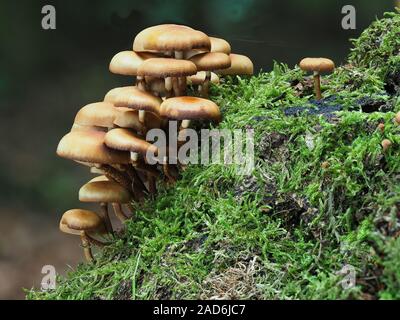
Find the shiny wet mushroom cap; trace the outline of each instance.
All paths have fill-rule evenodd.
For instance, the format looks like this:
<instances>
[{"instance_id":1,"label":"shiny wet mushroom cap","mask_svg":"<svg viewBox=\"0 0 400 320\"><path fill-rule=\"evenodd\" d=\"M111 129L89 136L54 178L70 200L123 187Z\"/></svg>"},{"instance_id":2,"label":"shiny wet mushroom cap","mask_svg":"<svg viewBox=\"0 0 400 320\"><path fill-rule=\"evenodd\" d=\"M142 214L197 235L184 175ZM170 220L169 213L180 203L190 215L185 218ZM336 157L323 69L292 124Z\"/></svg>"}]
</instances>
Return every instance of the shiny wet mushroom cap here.
<instances>
[{"instance_id":1,"label":"shiny wet mushroom cap","mask_svg":"<svg viewBox=\"0 0 400 320\"><path fill-rule=\"evenodd\" d=\"M329 59L325 58L305 58L299 64L300 68L304 71L313 72L320 72L318 73L327 72L331 72L335 69L335 65L333 61Z\"/></svg>"},{"instance_id":2,"label":"shiny wet mushroom cap","mask_svg":"<svg viewBox=\"0 0 400 320\"><path fill-rule=\"evenodd\" d=\"M174 77L188 76L196 74L197 70L196 65L189 61L176 59L164 58L154 58L145 61L138 69L138 76L149 76L161 78Z\"/></svg>"},{"instance_id":3,"label":"shiny wet mushroom cap","mask_svg":"<svg viewBox=\"0 0 400 320\"><path fill-rule=\"evenodd\" d=\"M100 102L98 103L93 103L86 106L79 110L75 118L74 124L81 126L89 126L111 128L114 126L114 121L117 113L116 109L112 103L104 102Z\"/></svg>"},{"instance_id":4,"label":"shiny wet mushroom cap","mask_svg":"<svg viewBox=\"0 0 400 320\"><path fill-rule=\"evenodd\" d=\"M196 55L189 59L196 65L198 71L212 71L216 70L225 69L231 67L231 60L229 56L229 55L223 53L217 52L206 52L208 53L204 53Z\"/></svg>"},{"instance_id":5,"label":"shiny wet mushroom cap","mask_svg":"<svg viewBox=\"0 0 400 320\"><path fill-rule=\"evenodd\" d=\"M128 153L115 150L108 148L104 143L106 133L98 131L74 131L63 137L58 146L57 151L57 155L64 158L79 161L100 164L127 164L130 162Z\"/></svg>"},{"instance_id":6,"label":"shiny wet mushroom cap","mask_svg":"<svg viewBox=\"0 0 400 320\"><path fill-rule=\"evenodd\" d=\"M167 99L161 106L161 115L169 119L178 120L209 120L217 122L221 122L221 114L218 106L213 102L209 100L200 98L192 97L178 97Z\"/></svg>"},{"instance_id":7,"label":"shiny wet mushroom cap","mask_svg":"<svg viewBox=\"0 0 400 320\"><path fill-rule=\"evenodd\" d=\"M109 69L112 73L121 75L132 76L136 76L138 68L145 60L152 58L157 57L157 55L149 53L137 53L133 51L124 51L115 55L112 59L110 63Z\"/></svg>"},{"instance_id":8,"label":"shiny wet mushroom cap","mask_svg":"<svg viewBox=\"0 0 400 320\"><path fill-rule=\"evenodd\" d=\"M145 92L133 86L123 87L113 89L108 92L104 99L105 102L109 102L114 104L114 106L118 108L121 107L129 108L137 110L143 110L148 112L152 112L158 115L162 99L151 94L152 93Z\"/></svg>"},{"instance_id":9,"label":"shiny wet mushroom cap","mask_svg":"<svg viewBox=\"0 0 400 320\"><path fill-rule=\"evenodd\" d=\"M87 210L76 209L65 212L60 222L60 230L65 233L70 234L79 235L81 231L94 232L103 230L104 225L102 220L95 212Z\"/></svg>"},{"instance_id":10,"label":"shiny wet mushroom cap","mask_svg":"<svg viewBox=\"0 0 400 320\"><path fill-rule=\"evenodd\" d=\"M79 194L79 199L81 202L112 203L127 203L131 200L131 196L129 192L119 184L117 182L106 180L102 181L98 180L94 181L93 180L81 187Z\"/></svg>"},{"instance_id":11,"label":"shiny wet mushroom cap","mask_svg":"<svg viewBox=\"0 0 400 320\"><path fill-rule=\"evenodd\" d=\"M231 67L230 67L226 69L216 71L217 74L222 75L253 75L254 71L254 66L252 62L247 56L236 54L230 54L231 63Z\"/></svg>"},{"instance_id":12,"label":"shiny wet mushroom cap","mask_svg":"<svg viewBox=\"0 0 400 320\"><path fill-rule=\"evenodd\" d=\"M209 37L211 42L211 52L219 52L224 53L228 55L231 54L231 46L226 40L219 38L213 37Z\"/></svg>"},{"instance_id":13,"label":"shiny wet mushroom cap","mask_svg":"<svg viewBox=\"0 0 400 320\"><path fill-rule=\"evenodd\" d=\"M130 151L128 152L140 154L145 158L148 151L157 154L158 150L157 147L149 143L138 136L133 132L127 129L113 129L106 134L105 139L105 144L110 148L117 150Z\"/></svg>"},{"instance_id":14,"label":"shiny wet mushroom cap","mask_svg":"<svg viewBox=\"0 0 400 320\"><path fill-rule=\"evenodd\" d=\"M186 51L194 49L203 49L207 51L211 50L211 43L209 37L202 32L198 31L186 26L173 24L165 24L151 27L144 30L137 35L134 41L133 50L137 52L150 51L161 52Z\"/></svg>"}]
</instances>

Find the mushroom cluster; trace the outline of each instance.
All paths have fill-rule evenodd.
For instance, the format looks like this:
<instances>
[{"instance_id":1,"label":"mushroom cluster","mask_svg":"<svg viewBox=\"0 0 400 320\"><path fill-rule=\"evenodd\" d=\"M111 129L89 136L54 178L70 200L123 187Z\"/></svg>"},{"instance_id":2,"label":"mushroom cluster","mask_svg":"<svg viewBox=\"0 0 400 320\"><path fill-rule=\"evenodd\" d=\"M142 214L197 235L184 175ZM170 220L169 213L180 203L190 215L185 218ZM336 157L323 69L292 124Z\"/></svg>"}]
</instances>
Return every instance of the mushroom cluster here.
<instances>
[{"instance_id":1,"label":"mushroom cluster","mask_svg":"<svg viewBox=\"0 0 400 320\"><path fill-rule=\"evenodd\" d=\"M78 112L70 132L61 139L57 149L57 154L87 167L98 176L83 186L78 193L80 202L98 203L100 207L99 213L78 209L65 212L60 223L60 230L69 234L80 235L85 255L88 261L93 261L91 245L101 246L106 244L102 239L108 235L113 235L114 231L109 214L110 204L117 218L123 223L133 215L133 203L140 203L147 197L153 197L157 192L157 183L177 181L179 173L179 165L169 165L168 156L171 146L165 146L167 151L161 162L151 165L149 159L149 154L158 157L161 152L156 146L146 141L146 135L150 129L166 129L169 125L169 121L179 121L181 130L188 129L192 120L221 122L221 114L218 106L208 99L210 83L219 83L218 75L253 75L253 64L250 59L244 56L231 53L231 47L226 40L209 37L200 31L181 25L166 24L147 28L137 35L133 44L133 50L120 52L112 58L109 68L112 73L136 78L129 86L112 89L105 96L103 101L87 105ZM200 97L188 95L188 85L198 86ZM130 214L126 213L123 206L129 207ZM178 141L175 148L180 148Z\"/></svg>"}]
</instances>

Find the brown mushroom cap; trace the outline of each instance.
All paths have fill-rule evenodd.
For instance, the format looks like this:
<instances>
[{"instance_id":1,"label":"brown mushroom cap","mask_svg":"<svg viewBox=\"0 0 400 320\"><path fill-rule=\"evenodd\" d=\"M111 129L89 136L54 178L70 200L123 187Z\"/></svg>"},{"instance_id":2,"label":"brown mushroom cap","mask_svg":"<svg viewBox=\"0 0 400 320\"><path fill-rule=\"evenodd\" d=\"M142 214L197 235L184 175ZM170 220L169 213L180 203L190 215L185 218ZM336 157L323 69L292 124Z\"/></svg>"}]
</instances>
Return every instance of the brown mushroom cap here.
<instances>
[{"instance_id":1,"label":"brown mushroom cap","mask_svg":"<svg viewBox=\"0 0 400 320\"><path fill-rule=\"evenodd\" d=\"M157 147L149 143L136 135L131 131L127 129L113 129L108 132L105 137L105 144L110 148L117 150L127 151L131 152L138 153L145 157L148 151L152 152L156 155L158 150Z\"/></svg>"},{"instance_id":2,"label":"brown mushroom cap","mask_svg":"<svg viewBox=\"0 0 400 320\"><path fill-rule=\"evenodd\" d=\"M110 128L114 126L114 122L117 112L117 110L112 103L104 102L100 102L98 103L93 103L86 106L79 110L75 118L74 124L82 126L89 126Z\"/></svg>"},{"instance_id":3,"label":"brown mushroom cap","mask_svg":"<svg viewBox=\"0 0 400 320\"><path fill-rule=\"evenodd\" d=\"M190 61L184 60L175 59L167 58L155 58L147 60L141 64L138 70L138 76L149 76L162 78L171 77L175 77L188 76L196 74L197 70L196 65Z\"/></svg>"},{"instance_id":4,"label":"brown mushroom cap","mask_svg":"<svg viewBox=\"0 0 400 320\"><path fill-rule=\"evenodd\" d=\"M216 71L217 74L222 75L253 75L254 71L254 66L252 62L247 56L236 54L230 54L231 63L231 67L226 69Z\"/></svg>"},{"instance_id":5,"label":"brown mushroom cap","mask_svg":"<svg viewBox=\"0 0 400 320\"><path fill-rule=\"evenodd\" d=\"M142 110L152 112L159 115L159 109L162 102L162 99L151 94L151 93L143 91L134 86L130 86L128 87L122 87L113 89L108 92L104 99L105 102L109 102L114 104L114 106L118 108L121 107L129 108L137 110Z\"/></svg>"},{"instance_id":6,"label":"brown mushroom cap","mask_svg":"<svg viewBox=\"0 0 400 320\"><path fill-rule=\"evenodd\" d=\"M196 65L198 71L208 71L225 69L231 67L231 60L228 54L217 52L205 52L207 53L198 54L189 59Z\"/></svg>"},{"instance_id":7,"label":"brown mushroom cap","mask_svg":"<svg viewBox=\"0 0 400 320\"><path fill-rule=\"evenodd\" d=\"M389 140L388 139L384 139L381 144L383 148L383 149L385 152L392 146L392 142Z\"/></svg>"},{"instance_id":8,"label":"brown mushroom cap","mask_svg":"<svg viewBox=\"0 0 400 320\"><path fill-rule=\"evenodd\" d=\"M87 210L76 209L65 212L60 222L60 230L65 233L79 235L81 231L94 232L100 231L104 231L104 227L103 220L95 212Z\"/></svg>"},{"instance_id":9,"label":"brown mushroom cap","mask_svg":"<svg viewBox=\"0 0 400 320\"><path fill-rule=\"evenodd\" d=\"M195 97L178 97L165 100L161 106L161 115L167 118L177 120L193 120L197 119L202 120L210 120L218 122L221 121L221 114L218 106L213 102L209 100L204 99Z\"/></svg>"},{"instance_id":10,"label":"brown mushroom cap","mask_svg":"<svg viewBox=\"0 0 400 320\"><path fill-rule=\"evenodd\" d=\"M209 37L211 42L211 52L219 52L224 53L228 55L231 54L231 46L226 40L219 38L213 37Z\"/></svg>"},{"instance_id":11,"label":"brown mushroom cap","mask_svg":"<svg viewBox=\"0 0 400 320\"><path fill-rule=\"evenodd\" d=\"M206 78L206 72L204 71L200 71L195 75L188 77L187 80L188 84L196 85L200 85L204 83ZM215 84L218 84L220 81L219 77L215 73L211 73L211 82Z\"/></svg>"},{"instance_id":12,"label":"brown mushroom cap","mask_svg":"<svg viewBox=\"0 0 400 320\"><path fill-rule=\"evenodd\" d=\"M91 181L83 186L81 188L79 192L79 200L82 202L108 203L122 203L120 204L128 203L131 199L129 192L117 182L105 180L107 181ZM97 178L98 180L101 178Z\"/></svg>"},{"instance_id":13,"label":"brown mushroom cap","mask_svg":"<svg viewBox=\"0 0 400 320\"><path fill-rule=\"evenodd\" d=\"M400 125L400 112L398 112L395 117L395 122Z\"/></svg>"},{"instance_id":14,"label":"brown mushroom cap","mask_svg":"<svg viewBox=\"0 0 400 320\"><path fill-rule=\"evenodd\" d=\"M150 51L160 52L177 51L186 51L194 49L203 49L207 51L211 50L211 43L209 37L204 33L185 26L173 24L165 24L151 27L144 30L137 35L134 41L133 50L137 52Z\"/></svg>"},{"instance_id":15,"label":"brown mushroom cap","mask_svg":"<svg viewBox=\"0 0 400 320\"><path fill-rule=\"evenodd\" d=\"M138 53L131 51L124 51L120 52L113 57L110 63L109 69L112 73L117 74L131 76L136 76L138 67L146 60L152 58L157 57L157 55L149 53Z\"/></svg>"},{"instance_id":16,"label":"brown mushroom cap","mask_svg":"<svg viewBox=\"0 0 400 320\"><path fill-rule=\"evenodd\" d=\"M106 133L98 131L74 131L63 137L58 146L57 151L57 155L61 157L77 161L101 164L130 164L129 154L124 152L113 150L107 147L104 143Z\"/></svg>"},{"instance_id":17,"label":"brown mushroom cap","mask_svg":"<svg viewBox=\"0 0 400 320\"><path fill-rule=\"evenodd\" d=\"M332 60L324 58L306 58L301 61L299 65L300 67L303 71L314 72L331 72L334 70L335 66L334 62Z\"/></svg>"}]
</instances>

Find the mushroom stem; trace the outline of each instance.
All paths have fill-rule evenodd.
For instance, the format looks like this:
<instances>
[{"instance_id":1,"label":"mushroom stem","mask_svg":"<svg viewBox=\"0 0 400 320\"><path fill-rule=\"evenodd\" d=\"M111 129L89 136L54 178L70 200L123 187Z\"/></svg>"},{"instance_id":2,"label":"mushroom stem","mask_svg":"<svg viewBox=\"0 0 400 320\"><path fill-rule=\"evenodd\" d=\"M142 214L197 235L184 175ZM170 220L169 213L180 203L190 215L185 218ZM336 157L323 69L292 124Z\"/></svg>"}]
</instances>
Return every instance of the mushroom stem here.
<instances>
[{"instance_id":1,"label":"mushroom stem","mask_svg":"<svg viewBox=\"0 0 400 320\"><path fill-rule=\"evenodd\" d=\"M146 111L144 110L139 110L138 115L139 113L139 122L142 124L146 123L145 122L146 115Z\"/></svg>"},{"instance_id":2,"label":"mushroom stem","mask_svg":"<svg viewBox=\"0 0 400 320\"><path fill-rule=\"evenodd\" d=\"M114 203L112 204L115 214L117 217L121 222L121 223L125 223L127 219L127 217L123 212L121 205L118 203Z\"/></svg>"},{"instance_id":3,"label":"mushroom stem","mask_svg":"<svg viewBox=\"0 0 400 320\"><path fill-rule=\"evenodd\" d=\"M99 247L103 247L108 245L111 243L106 243L98 240L94 238L87 233L86 232L86 236L89 242L94 245Z\"/></svg>"},{"instance_id":4,"label":"mushroom stem","mask_svg":"<svg viewBox=\"0 0 400 320\"><path fill-rule=\"evenodd\" d=\"M175 92L175 96L185 96L186 94L186 77L181 77L177 78L177 92ZM184 52L182 51L175 51L174 56L175 54L175 59L179 59L180 60L184 59Z\"/></svg>"},{"instance_id":5,"label":"mushroom stem","mask_svg":"<svg viewBox=\"0 0 400 320\"><path fill-rule=\"evenodd\" d=\"M111 234L112 235L114 234L111 222L108 211L108 204L106 203L100 203L100 205L101 211L100 209L102 219L103 219L107 232Z\"/></svg>"},{"instance_id":6,"label":"mushroom stem","mask_svg":"<svg viewBox=\"0 0 400 320\"><path fill-rule=\"evenodd\" d=\"M171 91L173 87L173 85L172 78L170 77L166 77L165 80L165 87L166 91Z\"/></svg>"},{"instance_id":7,"label":"mushroom stem","mask_svg":"<svg viewBox=\"0 0 400 320\"><path fill-rule=\"evenodd\" d=\"M183 59L184 57L184 52L182 51L175 51L175 59Z\"/></svg>"},{"instance_id":8,"label":"mushroom stem","mask_svg":"<svg viewBox=\"0 0 400 320\"><path fill-rule=\"evenodd\" d=\"M183 120L181 124L181 130L188 129L190 127L191 121L192 120Z\"/></svg>"},{"instance_id":9,"label":"mushroom stem","mask_svg":"<svg viewBox=\"0 0 400 320\"><path fill-rule=\"evenodd\" d=\"M201 86L201 97L206 98L210 97L209 96L209 91L211 79L212 73L211 75L211 71L207 71L206 73L206 77L204 82Z\"/></svg>"},{"instance_id":10,"label":"mushroom stem","mask_svg":"<svg viewBox=\"0 0 400 320\"><path fill-rule=\"evenodd\" d=\"M321 89L320 77L320 73L318 71L314 71L314 83L316 99L319 100L323 99L322 98Z\"/></svg>"},{"instance_id":11,"label":"mushroom stem","mask_svg":"<svg viewBox=\"0 0 400 320\"><path fill-rule=\"evenodd\" d=\"M82 231L80 235L85 257L87 261L91 263L94 262L94 258L91 249L90 241L85 231Z\"/></svg>"},{"instance_id":12,"label":"mushroom stem","mask_svg":"<svg viewBox=\"0 0 400 320\"><path fill-rule=\"evenodd\" d=\"M144 77L138 76L137 79L137 85L138 89L142 91L146 91L146 85Z\"/></svg>"},{"instance_id":13,"label":"mushroom stem","mask_svg":"<svg viewBox=\"0 0 400 320\"><path fill-rule=\"evenodd\" d=\"M180 89L179 82L179 78L174 77L173 79L172 77L173 87L173 92L175 97L179 97L180 95Z\"/></svg>"},{"instance_id":14,"label":"mushroom stem","mask_svg":"<svg viewBox=\"0 0 400 320\"><path fill-rule=\"evenodd\" d=\"M139 159L139 153L135 152L131 152L130 157L133 164L135 164Z\"/></svg>"},{"instance_id":15,"label":"mushroom stem","mask_svg":"<svg viewBox=\"0 0 400 320\"><path fill-rule=\"evenodd\" d=\"M187 81L186 77L180 77L178 78L179 94L181 96L186 96L187 92Z\"/></svg>"}]
</instances>

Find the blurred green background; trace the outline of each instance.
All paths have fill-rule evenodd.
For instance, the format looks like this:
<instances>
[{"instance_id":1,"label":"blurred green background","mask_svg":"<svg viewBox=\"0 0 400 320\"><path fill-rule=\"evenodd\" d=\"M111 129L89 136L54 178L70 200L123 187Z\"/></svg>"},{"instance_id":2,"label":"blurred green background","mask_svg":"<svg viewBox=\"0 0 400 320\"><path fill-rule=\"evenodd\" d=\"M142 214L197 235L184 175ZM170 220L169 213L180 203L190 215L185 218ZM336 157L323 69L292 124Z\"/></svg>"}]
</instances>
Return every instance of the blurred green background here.
<instances>
[{"instance_id":1,"label":"blurred green background","mask_svg":"<svg viewBox=\"0 0 400 320\"><path fill-rule=\"evenodd\" d=\"M131 48L135 34L151 25L165 23L185 24L201 30L210 35L224 38L230 42L234 52L248 55L254 62L257 69L269 70L274 60L294 65L304 56L324 56L332 58L338 64L344 62L350 47L349 38L355 37L377 17L384 12L393 10L395 1L335 0L289 0L283 1L261 0L168 0L62 1L0 0L0 155L0 297L22 297L20 286L30 287L40 279L40 266L44 264L57 264L62 268L67 263L75 263L81 259L79 249L74 241L57 234L58 219L65 210L79 206L77 196L78 188L90 178L86 168L56 157L55 152L59 139L70 129L76 112L84 105L102 100L106 92L112 88L132 83L132 79L109 74L108 64L114 53ZM46 31L41 28L41 8L47 4L55 5L57 15L57 29ZM342 7L348 4L354 5L357 11L357 30L342 30ZM47 254L49 242L67 246L65 250L55 250ZM24 279L20 273L31 273L31 278ZM10 250L11 239L17 244ZM10 269L15 275L15 279L10 276ZM39 262L37 251L42 254ZM18 254L18 246L23 247Z\"/></svg>"}]
</instances>

